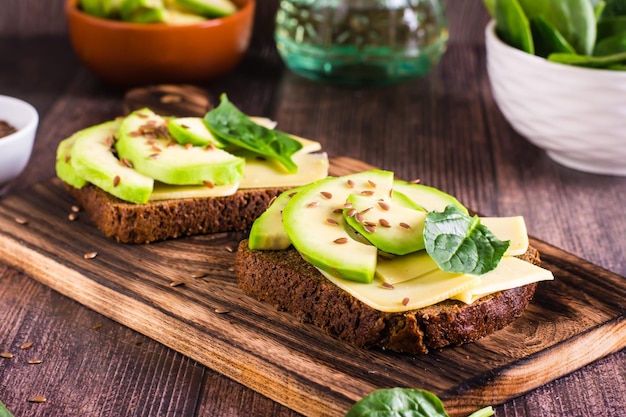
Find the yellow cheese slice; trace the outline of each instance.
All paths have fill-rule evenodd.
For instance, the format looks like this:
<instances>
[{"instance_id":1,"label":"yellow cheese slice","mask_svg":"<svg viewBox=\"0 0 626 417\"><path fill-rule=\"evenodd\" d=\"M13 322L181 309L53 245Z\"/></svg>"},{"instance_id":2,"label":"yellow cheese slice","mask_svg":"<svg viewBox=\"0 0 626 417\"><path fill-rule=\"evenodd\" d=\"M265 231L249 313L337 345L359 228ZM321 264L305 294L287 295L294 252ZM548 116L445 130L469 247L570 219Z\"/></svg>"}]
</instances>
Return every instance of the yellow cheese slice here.
<instances>
[{"instance_id":1,"label":"yellow cheese slice","mask_svg":"<svg viewBox=\"0 0 626 417\"><path fill-rule=\"evenodd\" d=\"M376 268L376 276L384 282L394 285L418 277L435 270L439 267L424 249L406 255L398 256L388 259L379 257Z\"/></svg>"},{"instance_id":2,"label":"yellow cheese slice","mask_svg":"<svg viewBox=\"0 0 626 417\"><path fill-rule=\"evenodd\" d=\"M484 296L495 292L523 286L535 282L549 280L553 280L554 276L550 271L514 257L503 257L497 268L487 273L480 276L480 284L472 288L455 295L451 298L470 304Z\"/></svg>"},{"instance_id":3,"label":"yellow cheese slice","mask_svg":"<svg viewBox=\"0 0 626 417\"><path fill-rule=\"evenodd\" d=\"M173 199L195 198L216 197L232 195L238 190L238 183L219 186L215 186L212 188L202 185L190 185L186 186L180 185L170 185L155 181L153 191L148 201L157 201Z\"/></svg>"},{"instance_id":4,"label":"yellow cheese slice","mask_svg":"<svg viewBox=\"0 0 626 417\"><path fill-rule=\"evenodd\" d=\"M510 240L510 245L507 250L506 255L514 256L523 254L528 250L529 240L523 216L513 216L511 217L481 217L480 219L481 223L487 227L498 239L505 241Z\"/></svg>"},{"instance_id":5,"label":"yellow cheese slice","mask_svg":"<svg viewBox=\"0 0 626 417\"><path fill-rule=\"evenodd\" d=\"M292 174L288 173L284 167L278 162L274 160L260 159L253 155L243 151L236 153L240 156L244 156L246 160L244 168L244 174L239 186L240 189L273 187L294 187L310 183L328 176L329 164L327 153L296 153L291 158L298 167L298 171Z\"/></svg>"},{"instance_id":6,"label":"yellow cheese slice","mask_svg":"<svg viewBox=\"0 0 626 417\"><path fill-rule=\"evenodd\" d=\"M454 295L472 288L480 283L480 278L474 275L446 273L438 269L422 276L392 286L386 285L377 277L369 284L337 278L321 270L320 271L324 276L336 285L364 303L375 309L386 312L401 312L429 306L445 300Z\"/></svg>"}]
</instances>

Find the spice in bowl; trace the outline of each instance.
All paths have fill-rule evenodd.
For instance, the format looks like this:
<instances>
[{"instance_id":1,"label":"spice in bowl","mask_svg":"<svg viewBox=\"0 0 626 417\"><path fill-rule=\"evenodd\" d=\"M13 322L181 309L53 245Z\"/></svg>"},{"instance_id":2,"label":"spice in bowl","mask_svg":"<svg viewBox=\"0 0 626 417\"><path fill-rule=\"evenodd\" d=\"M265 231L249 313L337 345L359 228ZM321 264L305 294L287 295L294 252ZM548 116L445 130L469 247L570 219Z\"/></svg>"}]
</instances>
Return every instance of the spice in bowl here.
<instances>
[{"instance_id":1,"label":"spice in bowl","mask_svg":"<svg viewBox=\"0 0 626 417\"><path fill-rule=\"evenodd\" d=\"M0 138L2 138L16 132L18 130L17 129L7 122L3 120L0 120Z\"/></svg>"}]
</instances>

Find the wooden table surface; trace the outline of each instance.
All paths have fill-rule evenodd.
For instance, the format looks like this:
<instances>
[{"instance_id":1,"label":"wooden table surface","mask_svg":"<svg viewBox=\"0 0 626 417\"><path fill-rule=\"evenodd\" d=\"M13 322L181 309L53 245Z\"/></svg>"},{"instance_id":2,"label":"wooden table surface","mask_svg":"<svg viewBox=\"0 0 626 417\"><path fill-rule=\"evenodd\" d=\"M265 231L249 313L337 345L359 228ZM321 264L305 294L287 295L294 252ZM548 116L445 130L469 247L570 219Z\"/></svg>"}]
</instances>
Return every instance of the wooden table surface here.
<instances>
[{"instance_id":1,"label":"wooden table surface","mask_svg":"<svg viewBox=\"0 0 626 417\"><path fill-rule=\"evenodd\" d=\"M558 165L511 129L494 102L486 73L483 29L489 19L480 0L448 0L451 37L448 50L439 66L423 79L385 88L351 89L311 83L286 71L276 54L271 37L272 17L277 1L260 1L252 48L243 64L232 74L202 86L216 99L222 91L246 113L274 118L282 130L320 141L331 155L352 157L396 172L399 177L416 178L454 194L469 207L487 215L524 215L531 235L622 276L626 276L626 178L585 174ZM0 351L13 352L13 359L0 359L0 399L16 416L294 416L298 414L144 336L98 314L57 293L15 269L0 263ZM86 71L75 58L64 31L24 34L11 32L13 21L0 17L0 94L15 96L31 102L40 113L40 124L30 164L9 192L24 193L32 185L54 177L54 152L59 141L78 129L121 115L124 91L112 89ZM626 416L626 351L622 350L495 408L497 416ZM25 16L24 2L12 2L17 16ZM38 394L47 398L45 404L27 401ZM28 364L27 360L39 358L41 364ZM25 342L34 342L29 349L20 348Z\"/></svg>"}]
</instances>

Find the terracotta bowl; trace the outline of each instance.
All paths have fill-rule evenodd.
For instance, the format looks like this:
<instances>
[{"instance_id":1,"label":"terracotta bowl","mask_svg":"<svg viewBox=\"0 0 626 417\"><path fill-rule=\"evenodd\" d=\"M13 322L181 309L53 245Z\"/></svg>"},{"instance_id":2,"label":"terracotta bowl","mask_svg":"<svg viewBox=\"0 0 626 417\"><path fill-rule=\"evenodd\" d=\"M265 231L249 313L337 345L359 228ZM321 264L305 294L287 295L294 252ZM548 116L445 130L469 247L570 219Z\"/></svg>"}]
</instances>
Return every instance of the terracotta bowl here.
<instances>
[{"instance_id":1,"label":"terracotta bowl","mask_svg":"<svg viewBox=\"0 0 626 417\"><path fill-rule=\"evenodd\" d=\"M132 23L93 17L81 11L77 6L79 0L66 0L66 12L71 43L78 58L91 72L113 85L124 87L137 86L158 83L190 83L206 81L226 74L237 66L247 51L252 33L255 4L255 0L241 0L239 11L229 16L189 25L144 24Z\"/></svg>"}]
</instances>

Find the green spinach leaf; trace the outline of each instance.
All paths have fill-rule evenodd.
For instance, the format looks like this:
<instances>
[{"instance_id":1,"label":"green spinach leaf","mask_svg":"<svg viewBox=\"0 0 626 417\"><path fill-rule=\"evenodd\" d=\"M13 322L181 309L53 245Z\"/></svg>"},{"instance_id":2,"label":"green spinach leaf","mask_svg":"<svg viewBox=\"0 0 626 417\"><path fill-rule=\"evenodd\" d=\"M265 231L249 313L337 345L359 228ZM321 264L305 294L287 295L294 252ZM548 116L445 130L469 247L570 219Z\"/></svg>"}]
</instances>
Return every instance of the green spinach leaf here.
<instances>
[{"instance_id":1,"label":"green spinach leaf","mask_svg":"<svg viewBox=\"0 0 626 417\"><path fill-rule=\"evenodd\" d=\"M573 47L579 54L590 54L593 49L596 36L596 20L592 3L588 0L543 0L539 1L535 0L518 0L529 21L537 17L541 17L554 26Z\"/></svg>"},{"instance_id":2,"label":"green spinach leaf","mask_svg":"<svg viewBox=\"0 0 626 417\"><path fill-rule=\"evenodd\" d=\"M374 391L356 403L348 412L344 417L449 417L441 400L434 394L426 390L409 388L390 388L388 389L381 389ZM486 407L473 413L468 417L489 417L494 415L493 407Z\"/></svg>"},{"instance_id":3,"label":"green spinach leaf","mask_svg":"<svg viewBox=\"0 0 626 417\"><path fill-rule=\"evenodd\" d=\"M0 417L13 417L13 415L11 413L1 401L0 402Z\"/></svg>"},{"instance_id":4,"label":"green spinach leaf","mask_svg":"<svg viewBox=\"0 0 626 417\"><path fill-rule=\"evenodd\" d=\"M546 57L551 53L555 52L572 53L576 53L575 50L552 24L542 17L538 17L531 20L531 28L533 36L535 40L535 54L539 56Z\"/></svg>"},{"instance_id":5,"label":"green spinach leaf","mask_svg":"<svg viewBox=\"0 0 626 417\"><path fill-rule=\"evenodd\" d=\"M455 273L483 274L496 268L500 260L510 245L510 241L499 241L487 227L481 224L477 216L469 216L453 205L448 205L443 212L432 211L427 215L424 228L425 249L442 270Z\"/></svg>"},{"instance_id":6,"label":"green spinach leaf","mask_svg":"<svg viewBox=\"0 0 626 417\"><path fill-rule=\"evenodd\" d=\"M291 173L297 172L297 166L290 157L302 148L302 144L288 135L279 131L268 129L255 123L230 102L225 94L221 95L219 106L207 113L204 119L210 130L224 142L242 148L247 149L265 157L276 159Z\"/></svg>"},{"instance_id":7,"label":"green spinach leaf","mask_svg":"<svg viewBox=\"0 0 626 417\"><path fill-rule=\"evenodd\" d=\"M519 3L518 0L497 0L495 3L496 31L499 37L506 43L527 53L534 54L534 45L529 21Z\"/></svg>"},{"instance_id":8,"label":"green spinach leaf","mask_svg":"<svg viewBox=\"0 0 626 417\"><path fill-rule=\"evenodd\" d=\"M626 15L626 1L622 0L606 0L605 5L600 18L601 20L607 18L613 17L622 16Z\"/></svg>"},{"instance_id":9,"label":"green spinach leaf","mask_svg":"<svg viewBox=\"0 0 626 417\"><path fill-rule=\"evenodd\" d=\"M396 388L382 389L374 391L353 405L345 417L448 417L443 404L439 398L429 391L418 389Z\"/></svg>"}]
</instances>

